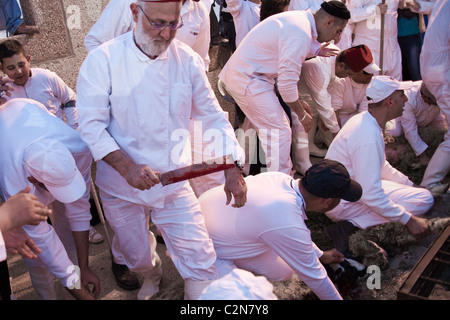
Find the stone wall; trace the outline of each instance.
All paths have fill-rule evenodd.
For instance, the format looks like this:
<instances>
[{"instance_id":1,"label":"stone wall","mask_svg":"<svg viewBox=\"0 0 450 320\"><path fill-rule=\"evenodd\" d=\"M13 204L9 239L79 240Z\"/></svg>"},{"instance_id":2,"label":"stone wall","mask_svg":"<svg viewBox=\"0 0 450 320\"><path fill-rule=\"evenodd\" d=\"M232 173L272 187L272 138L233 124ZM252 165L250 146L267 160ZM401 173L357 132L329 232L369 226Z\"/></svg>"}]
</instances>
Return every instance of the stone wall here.
<instances>
[{"instance_id":1,"label":"stone wall","mask_svg":"<svg viewBox=\"0 0 450 320\"><path fill-rule=\"evenodd\" d=\"M31 61L32 67L39 67L48 69L55 72L73 89L75 89L79 69L87 53L84 47L84 37L95 22L109 1L107 0L20 0L25 23L36 25L40 28L40 33L32 36L22 35L14 37L24 45L28 54L31 56Z\"/></svg>"}]
</instances>

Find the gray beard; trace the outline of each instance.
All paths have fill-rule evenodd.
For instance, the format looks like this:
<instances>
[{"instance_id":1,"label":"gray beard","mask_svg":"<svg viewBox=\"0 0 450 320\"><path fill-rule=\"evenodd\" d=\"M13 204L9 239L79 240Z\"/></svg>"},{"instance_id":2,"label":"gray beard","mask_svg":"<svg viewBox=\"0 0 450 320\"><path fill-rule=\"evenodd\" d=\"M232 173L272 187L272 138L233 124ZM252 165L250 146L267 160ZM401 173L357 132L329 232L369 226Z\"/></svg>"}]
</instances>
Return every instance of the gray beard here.
<instances>
[{"instance_id":1,"label":"gray beard","mask_svg":"<svg viewBox=\"0 0 450 320\"><path fill-rule=\"evenodd\" d=\"M153 39L148 39L148 36L144 34L141 30L141 28L137 27L134 31L134 35L136 43L145 54L151 57L158 56L164 52L167 48L170 43L171 42L158 42Z\"/></svg>"}]
</instances>

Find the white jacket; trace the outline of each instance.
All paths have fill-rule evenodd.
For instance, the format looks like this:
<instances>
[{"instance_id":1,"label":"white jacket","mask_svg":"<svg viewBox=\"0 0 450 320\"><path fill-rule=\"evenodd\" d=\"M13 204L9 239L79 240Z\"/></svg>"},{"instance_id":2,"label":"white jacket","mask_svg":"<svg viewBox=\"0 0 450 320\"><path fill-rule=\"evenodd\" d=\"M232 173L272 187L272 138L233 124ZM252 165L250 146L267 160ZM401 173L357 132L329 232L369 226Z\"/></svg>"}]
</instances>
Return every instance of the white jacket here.
<instances>
[{"instance_id":1,"label":"white jacket","mask_svg":"<svg viewBox=\"0 0 450 320\"><path fill-rule=\"evenodd\" d=\"M361 202L379 215L391 221L396 221L405 224L412 215L403 207L390 201L382 187L382 180L387 180L410 186L414 185L408 178L408 177L391 166L386 159L385 154L385 145L381 129L376 120L367 110L352 117L342 128L329 147L326 158L341 162L347 169L352 179L358 182L361 186L363 190L362 198L358 201Z\"/></svg>"},{"instance_id":2,"label":"white jacket","mask_svg":"<svg viewBox=\"0 0 450 320\"><path fill-rule=\"evenodd\" d=\"M188 46L174 38L168 49L154 60L149 59L136 45L133 38L133 33L129 32L105 44L89 54L81 67L77 84L79 117L81 136L90 148L95 160L99 161L111 152L120 149L130 156L136 163L148 165L157 172L164 172L191 164L191 143L189 129L191 119L201 122L204 142L214 138L213 149L216 157L232 153L235 160L245 161L245 156L237 141L233 130L213 92L203 67L203 60ZM148 190L141 191L130 186L118 172L103 161L98 162L96 184L107 193L132 202L162 208L166 190L159 184Z\"/></svg>"}]
</instances>

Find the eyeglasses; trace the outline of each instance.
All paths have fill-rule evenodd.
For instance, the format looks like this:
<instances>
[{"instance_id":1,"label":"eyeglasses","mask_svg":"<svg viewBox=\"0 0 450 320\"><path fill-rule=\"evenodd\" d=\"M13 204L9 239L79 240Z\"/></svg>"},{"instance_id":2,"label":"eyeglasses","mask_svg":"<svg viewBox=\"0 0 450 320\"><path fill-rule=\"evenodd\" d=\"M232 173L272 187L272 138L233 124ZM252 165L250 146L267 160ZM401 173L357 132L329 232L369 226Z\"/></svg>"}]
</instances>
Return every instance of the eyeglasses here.
<instances>
[{"instance_id":1,"label":"eyeglasses","mask_svg":"<svg viewBox=\"0 0 450 320\"><path fill-rule=\"evenodd\" d=\"M155 30L162 30L166 28L166 27L170 27L170 30L176 30L182 27L184 25L181 15L179 21L170 23L159 23L151 21L150 19L145 13L141 6L138 6L141 10L144 15L151 26L152 29Z\"/></svg>"}]
</instances>

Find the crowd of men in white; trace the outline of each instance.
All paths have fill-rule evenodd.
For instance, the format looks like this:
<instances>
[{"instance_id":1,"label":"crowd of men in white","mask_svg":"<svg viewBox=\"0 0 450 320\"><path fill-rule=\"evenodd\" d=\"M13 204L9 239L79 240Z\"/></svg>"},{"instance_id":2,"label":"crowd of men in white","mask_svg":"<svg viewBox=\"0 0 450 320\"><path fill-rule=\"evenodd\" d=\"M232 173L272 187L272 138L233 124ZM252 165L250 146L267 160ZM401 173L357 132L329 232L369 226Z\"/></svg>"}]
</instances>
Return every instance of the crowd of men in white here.
<instances>
[{"instance_id":1,"label":"crowd of men in white","mask_svg":"<svg viewBox=\"0 0 450 320\"><path fill-rule=\"evenodd\" d=\"M2 72L0 118L0 187L3 204L0 208L0 261L6 262L6 250L23 255L34 288L40 299L56 299L53 280L58 279L76 299L98 299L102 280L89 267L90 200L94 186L98 187L102 208L114 235L111 242L112 270L120 288L138 290L137 299L148 299L158 292L164 266L156 251L156 236L149 229L149 221L155 224L174 264L185 282L185 299L275 299L270 282L298 275L320 299L342 299L323 265L342 262L346 256L345 238L353 231L392 221L403 223L416 237L427 234L426 218L419 217L432 208L435 197L447 192L448 186L442 182L450 170L449 93L449 27L450 5L448 0L387 0L384 4L377 0L324 1L320 0L227 0L223 10L232 14L236 32L236 47L218 76L221 89L245 115L244 121L233 126L216 97L208 78L212 0L111 0L84 40L88 53L79 71L76 94L54 72L29 66L31 58L20 43L10 38L0 43L0 59ZM397 9L401 6L429 17L420 57L421 81L402 81L402 57L397 38ZM384 134L405 136L425 170L422 182L416 186L407 176L393 167L386 158ZM233 168L165 186L160 183L160 173L231 154L236 164ZM325 213L334 223L327 232L336 248L324 252L315 245L305 224L306 212ZM253 148L247 148L251 131L257 137L263 151L268 171L249 176ZM448 132L433 155L419 135L418 127L431 125ZM310 155L325 158L312 165ZM93 160L97 176L90 178ZM140 284L135 274L140 274L144 280Z\"/></svg>"}]
</instances>

